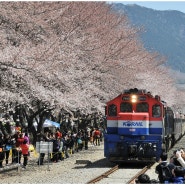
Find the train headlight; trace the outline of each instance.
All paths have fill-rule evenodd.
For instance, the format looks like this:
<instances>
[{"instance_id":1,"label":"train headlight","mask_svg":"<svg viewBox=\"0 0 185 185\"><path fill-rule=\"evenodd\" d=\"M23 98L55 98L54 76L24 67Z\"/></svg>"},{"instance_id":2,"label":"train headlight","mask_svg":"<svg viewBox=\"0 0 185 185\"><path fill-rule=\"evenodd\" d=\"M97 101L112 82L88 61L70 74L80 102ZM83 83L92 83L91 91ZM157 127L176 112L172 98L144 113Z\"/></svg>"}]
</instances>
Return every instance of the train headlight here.
<instances>
[{"instance_id":1,"label":"train headlight","mask_svg":"<svg viewBox=\"0 0 185 185\"><path fill-rule=\"evenodd\" d=\"M145 140L145 136L141 136L141 140Z\"/></svg>"},{"instance_id":2,"label":"train headlight","mask_svg":"<svg viewBox=\"0 0 185 185\"><path fill-rule=\"evenodd\" d=\"M131 102L134 103L137 101L137 96L136 95L132 95L131 98Z\"/></svg>"},{"instance_id":3,"label":"train headlight","mask_svg":"<svg viewBox=\"0 0 185 185\"><path fill-rule=\"evenodd\" d=\"M120 139L123 140L124 138L124 136L120 136Z\"/></svg>"},{"instance_id":4,"label":"train headlight","mask_svg":"<svg viewBox=\"0 0 185 185\"><path fill-rule=\"evenodd\" d=\"M155 143L153 146L154 151L155 150L156 150L157 147Z\"/></svg>"}]
</instances>

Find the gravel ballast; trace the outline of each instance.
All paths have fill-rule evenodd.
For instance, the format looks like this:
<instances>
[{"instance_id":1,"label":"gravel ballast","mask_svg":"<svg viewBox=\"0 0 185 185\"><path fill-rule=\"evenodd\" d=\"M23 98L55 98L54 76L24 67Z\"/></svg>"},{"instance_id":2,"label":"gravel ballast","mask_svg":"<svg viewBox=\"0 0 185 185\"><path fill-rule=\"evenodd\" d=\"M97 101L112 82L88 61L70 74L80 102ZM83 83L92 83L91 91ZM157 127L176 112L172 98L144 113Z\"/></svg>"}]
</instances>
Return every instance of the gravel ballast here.
<instances>
[{"instance_id":1,"label":"gravel ballast","mask_svg":"<svg viewBox=\"0 0 185 185\"><path fill-rule=\"evenodd\" d=\"M107 171L110 167L109 166L101 168L105 165L104 156L103 147L103 143L99 146L89 146L89 150L83 150L70 155L70 157L56 163L48 163L46 154L44 165L37 166L37 159L32 152L26 169L21 169L21 172L19 173L15 170L4 172L0 174L1 184L20 184L18 183L27 184L85 184L97 175Z\"/></svg>"}]
</instances>

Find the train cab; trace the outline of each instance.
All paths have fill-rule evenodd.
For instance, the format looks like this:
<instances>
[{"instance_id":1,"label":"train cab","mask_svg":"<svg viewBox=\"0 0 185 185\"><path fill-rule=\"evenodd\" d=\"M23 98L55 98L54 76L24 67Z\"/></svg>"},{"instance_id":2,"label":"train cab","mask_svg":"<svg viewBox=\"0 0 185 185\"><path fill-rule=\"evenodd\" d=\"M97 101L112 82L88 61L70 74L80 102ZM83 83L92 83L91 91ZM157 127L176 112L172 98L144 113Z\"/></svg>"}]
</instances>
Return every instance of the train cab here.
<instances>
[{"instance_id":1,"label":"train cab","mask_svg":"<svg viewBox=\"0 0 185 185\"><path fill-rule=\"evenodd\" d=\"M164 105L159 96L152 96L151 93L147 92L144 90L139 90L135 88L135 89L126 90L114 99L107 103L106 111L107 121L107 134L105 137L105 156L113 160L117 159L125 161L145 161L158 160L163 148L162 146L163 144L164 122Z\"/></svg>"}]
</instances>

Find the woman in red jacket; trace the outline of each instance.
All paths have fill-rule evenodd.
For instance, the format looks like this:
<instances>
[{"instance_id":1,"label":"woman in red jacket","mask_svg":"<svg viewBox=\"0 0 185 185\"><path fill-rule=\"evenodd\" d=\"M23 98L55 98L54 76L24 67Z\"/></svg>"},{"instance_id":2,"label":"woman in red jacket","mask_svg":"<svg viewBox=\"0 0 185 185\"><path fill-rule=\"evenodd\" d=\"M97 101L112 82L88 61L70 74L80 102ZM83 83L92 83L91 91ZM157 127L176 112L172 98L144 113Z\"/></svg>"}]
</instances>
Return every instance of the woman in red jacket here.
<instances>
[{"instance_id":1,"label":"woman in red jacket","mask_svg":"<svg viewBox=\"0 0 185 185\"><path fill-rule=\"evenodd\" d=\"M24 159L23 164L23 168L27 168L26 167L28 161L28 157L29 145L28 146L27 141L26 138L20 146L22 151L22 154Z\"/></svg>"}]
</instances>

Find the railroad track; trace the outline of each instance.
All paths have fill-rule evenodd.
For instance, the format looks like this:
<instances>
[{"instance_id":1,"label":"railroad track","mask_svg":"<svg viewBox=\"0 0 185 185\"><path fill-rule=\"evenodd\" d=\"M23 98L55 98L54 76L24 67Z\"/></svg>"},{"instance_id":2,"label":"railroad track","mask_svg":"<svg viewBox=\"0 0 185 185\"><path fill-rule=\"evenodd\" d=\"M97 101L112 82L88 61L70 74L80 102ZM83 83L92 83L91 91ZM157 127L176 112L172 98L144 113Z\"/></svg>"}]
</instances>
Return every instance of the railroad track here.
<instances>
[{"instance_id":1,"label":"railroad track","mask_svg":"<svg viewBox=\"0 0 185 185\"><path fill-rule=\"evenodd\" d=\"M145 166L144 168L131 178L126 184L132 184L136 181L134 180L137 179L139 175L143 174L151 167L149 166Z\"/></svg>"},{"instance_id":2,"label":"railroad track","mask_svg":"<svg viewBox=\"0 0 185 185\"><path fill-rule=\"evenodd\" d=\"M109 177L107 176L113 173L120 168L119 167L117 164L116 166L115 166L106 172L99 176L95 178L88 182L86 183L89 184L93 184L101 180L106 177Z\"/></svg>"},{"instance_id":3,"label":"railroad track","mask_svg":"<svg viewBox=\"0 0 185 185\"><path fill-rule=\"evenodd\" d=\"M115 171L120 170L118 165L115 166L106 172L93 179L86 183L89 184L94 184L104 179L105 177L106 179L109 175L114 173ZM125 184L133 184L135 180L136 179L137 179L139 175L144 173L152 166L150 165L148 166L146 166L138 172L137 171L136 175L132 176L128 182ZM125 170L127 169L125 169L120 169L124 171ZM134 169L130 170L133 171L133 170Z\"/></svg>"}]
</instances>

